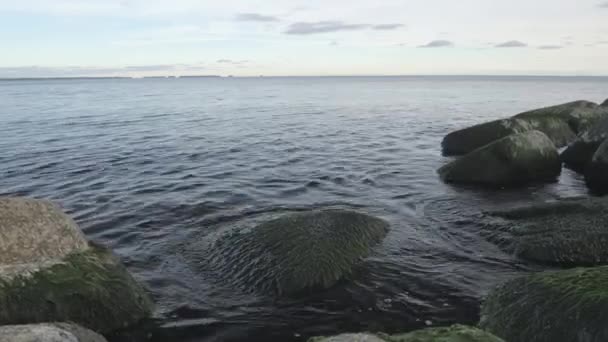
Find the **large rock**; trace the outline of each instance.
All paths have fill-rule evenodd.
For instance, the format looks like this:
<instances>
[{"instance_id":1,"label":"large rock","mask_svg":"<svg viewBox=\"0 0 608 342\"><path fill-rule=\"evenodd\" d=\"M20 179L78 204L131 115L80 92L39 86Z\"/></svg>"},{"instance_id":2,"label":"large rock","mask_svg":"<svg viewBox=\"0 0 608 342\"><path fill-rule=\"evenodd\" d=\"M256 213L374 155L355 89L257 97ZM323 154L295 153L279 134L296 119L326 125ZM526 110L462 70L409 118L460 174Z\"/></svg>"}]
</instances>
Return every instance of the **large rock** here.
<instances>
[{"instance_id":1,"label":"large rock","mask_svg":"<svg viewBox=\"0 0 608 342\"><path fill-rule=\"evenodd\" d=\"M608 99L604 101L601 105L603 107L608 107Z\"/></svg>"},{"instance_id":2,"label":"large rock","mask_svg":"<svg viewBox=\"0 0 608 342\"><path fill-rule=\"evenodd\" d=\"M586 169L585 174L586 183L591 190L596 193L602 195L608 194L608 138L598 148L593 157L591 162Z\"/></svg>"},{"instance_id":3,"label":"large rock","mask_svg":"<svg viewBox=\"0 0 608 342\"><path fill-rule=\"evenodd\" d=\"M450 133L442 141L443 154L448 155L458 155L465 154L512 134L517 134L532 130L538 130L546 134L554 143L558 147L565 146L574 140L579 132L594 123L600 115L596 110L597 104L585 101L577 101L556 106L544 108L522 113L507 119L503 119L481 124Z\"/></svg>"},{"instance_id":4,"label":"large rock","mask_svg":"<svg viewBox=\"0 0 608 342\"><path fill-rule=\"evenodd\" d=\"M24 198L0 198L0 264L10 264L29 263L63 258L71 253L85 250L89 247L87 241L75 222L68 216L63 213L60 208L50 202Z\"/></svg>"},{"instance_id":5,"label":"large rock","mask_svg":"<svg viewBox=\"0 0 608 342\"><path fill-rule=\"evenodd\" d=\"M552 272L544 272L518 278L508 282L491 292L482 305L480 326L509 342L601 342L608 341L608 291L608 267L583 268Z\"/></svg>"},{"instance_id":6,"label":"large rock","mask_svg":"<svg viewBox=\"0 0 608 342\"><path fill-rule=\"evenodd\" d=\"M608 117L605 117L588 130L581 133L576 140L561 154L561 158L567 166L577 171L584 171L591 161L595 153L599 147L608 137Z\"/></svg>"},{"instance_id":7,"label":"large rock","mask_svg":"<svg viewBox=\"0 0 608 342\"><path fill-rule=\"evenodd\" d=\"M497 244L507 251L521 258L538 263L560 266L591 266L608 264L608 199L568 199L555 202L487 213L482 221L484 226L482 232L489 240Z\"/></svg>"},{"instance_id":8,"label":"large rock","mask_svg":"<svg viewBox=\"0 0 608 342\"><path fill-rule=\"evenodd\" d=\"M477 328L460 325L455 325L450 327L430 328L416 331L404 334L391 335L383 334L345 334L332 337L319 337L310 339L309 342L503 342L501 339Z\"/></svg>"},{"instance_id":9,"label":"large rock","mask_svg":"<svg viewBox=\"0 0 608 342\"><path fill-rule=\"evenodd\" d=\"M253 288L282 295L291 295L305 290L330 287L351 273L353 266L362 258L368 255L372 247L381 241L388 231L388 223L380 219L356 212L341 210L317 210L308 212L290 214L265 222L250 230L234 232L221 237L207 250L198 251L195 243L191 248L190 257L200 263L203 260L214 267L220 276L228 277L242 287L249 289Z\"/></svg>"},{"instance_id":10,"label":"large rock","mask_svg":"<svg viewBox=\"0 0 608 342\"><path fill-rule=\"evenodd\" d=\"M132 277L116 257L108 250L88 243L74 222L57 207L47 202L21 198L1 198L0 203L0 232L2 236L0 255L0 325L70 321L102 333L107 333L135 323L151 315L152 305L145 291Z\"/></svg>"},{"instance_id":11,"label":"large rock","mask_svg":"<svg viewBox=\"0 0 608 342\"><path fill-rule=\"evenodd\" d=\"M538 131L530 131L508 136L476 150L446 165L438 170L439 175L445 182L464 183L472 183L493 186L505 186L521 184L532 181L554 181L561 174L561 163L558 152L551 140L544 134Z\"/></svg>"},{"instance_id":12,"label":"large rock","mask_svg":"<svg viewBox=\"0 0 608 342\"><path fill-rule=\"evenodd\" d=\"M107 342L104 337L92 331L73 324L63 323L46 323L42 324L21 325L7 326L0 326L0 342Z\"/></svg>"}]
</instances>

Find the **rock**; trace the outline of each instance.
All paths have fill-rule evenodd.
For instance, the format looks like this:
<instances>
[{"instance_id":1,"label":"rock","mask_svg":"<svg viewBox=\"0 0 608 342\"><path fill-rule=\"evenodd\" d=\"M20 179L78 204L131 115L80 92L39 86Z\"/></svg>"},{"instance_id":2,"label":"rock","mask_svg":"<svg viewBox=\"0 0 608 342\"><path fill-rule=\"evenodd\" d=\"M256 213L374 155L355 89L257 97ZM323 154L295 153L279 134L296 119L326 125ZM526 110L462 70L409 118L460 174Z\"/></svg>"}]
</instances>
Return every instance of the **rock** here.
<instances>
[{"instance_id":1,"label":"rock","mask_svg":"<svg viewBox=\"0 0 608 342\"><path fill-rule=\"evenodd\" d=\"M315 337L308 340L308 342L385 342L387 341L375 335L366 333L361 333L357 334L344 334L331 337Z\"/></svg>"},{"instance_id":2,"label":"rock","mask_svg":"<svg viewBox=\"0 0 608 342\"><path fill-rule=\"evenodd\" d=\"M461 325L455 325L451 327L433 328L424 329L404 334L393 335L381 334L374 335L366 333L364 334L345 334L332 337L319 337L310 339L309 342L402 342L503 342L501 339L488 333L475 328Z\"/></svg>"},{"instance_id":3,"label":"rock","mask_svg":"<svg viewBox=\"0 0 608 342\"><path fill-rule=\"evenodd\" d=\"M604 101L601 105L603 107L608 107L608 99Z\"/></svg>"},{"instance_id":4,"label":"rock","mask_svg":"<svg viewBox=\"0 0 608 342\"><path fill-rule=\"evenodd\" d=\"M151 315L152 305L145 291L132 277L116 257L107 249L88 243L74 222L56 206L48 202L21 198L0 198L0 231L1 235L0 264L0 325L53 322L73 322L101 333L108 333L135 323Z\"/></svg>"},{"instance_id":5,"label":"rock","mask_svg":"<svg viewBox=\"0 0 608 342\"><path fill-rule=\"evenodd\" d=\"M500 338L476 328L460 325L455 325L450 327L430 328L409 333L400 335L393 335L386 338L387 342L503 342Z\"/></svg>"},{"instance_id":6,"label":"rock","mask_svg":"<svg viewBox=\"0 0 608 342\"><path fill-rule=\"evenodd\" d=\"M189 255L199 262L203 260L215 266L219 275L228 276L243 288L250 289L254 288L283 295L292 295L302 291L320 288L328 288L351 273L353 266L362 258L368 255L372 247L381 241L388 231L388 223L380 219L367 215L345 210L317 210L286 215L261 224L248 231L231 233L221 237L210 249L210 255L205 250Z\"/></svg>"},{"instance_id":7,"label":"rock","mask_svg":"<svg viewBox=\"0 0 608 342\"><path fill-rule=\"evenodd\" d=\"M63 323L45 323L43 324L4 326L0 326L0 342L107 342L105 338L92 331L73 324Z\"/></svg>"},{"instance_id":8,"label":"rock","mask_svg":"<svg viewBox=\"0 0 608 342\"><path fill-rule=\"evenodd\" d=\"M561 154L561 158L566 165L576 171L582 172L591 161L595 153L599 147L608 137L608 116L599 121L590 129L579 135L576 141L569 145L567 149Z\"/></svg>"},{"instance_id":9,"label":"rock","mask_svg":"<svg viewBox=\"0 0 608 342\"><path fill-rule=\"evenodd\" d=\"M599 115L595 110L598 105L594 103L585 101L577 101L560 105L534 110L516 115L511 118L492 121L450 133L442 140L442 147L444 155L460 155L465 154L512 134L517 134L532 130L538 130L546 134L554 143L558 147L564 146L573 141L580 130L594 123Z\"/></svg>"},{"instance_id":10,"label":"rock","mask_svg":"<svg viewBox=\"0 0 608 342\"><path fill-rule=\"evenodd\" d=\"M88 246L87 241L75 222L68 216L63 213L60 208L50 202L24 198L0 198L0 265L7 264L29 263L63 258L71 253L87 250Z\"/></svg>"},{"instance_id":11,"label":"rock","mask_svg":"<svg viewBox=\"0 0 608 342\"><path fill-rule=\"evenodd\" d=\"M601 342L608 341L608 311L604 309L608 306L608 268L604 266L592 268L581 268L559 271L537 273L512 280L492 291L482 304L480 327L510 342Z\"/></svg>"},{"instance_id":12,"label":"rock","mask_svg":"<svg viewBox=\"0 0 608 342\"><path fill-rule=\"evenodd\" d=\"M556 202L487 213L483 220L482 234L508 252L513 253L520 258L539 263L560 266L591 266L608 264L608 199L588 199L584 198L561 200Z\"/></svg>"},{"instance_id":13,"label":"rock","mask_svg":"<svg viewBox=\"0 0 608 342\"><path fill-rule=\"evenodd\" d=\"M551 140L544 134L538 131L530 131L508 136L476 150L444 166L438 170L439 175L445 182L464 183L470 183L493 186L506 186L517 185L532 181L554 181L561 174L561 163L558 152Z\"/></svg>"},{"instance_id":14,"label":"rock","mask_svg":"<svg viewBox=\"0 0 608 342\"><path fill-rule=\"evenodd\" d=\"M586 182L589 189L598 194L603 195L608 194L608 139L606 139L599 147L595 153L589 166L586 168L585 175Z\"/></svg>"}]
</instances>

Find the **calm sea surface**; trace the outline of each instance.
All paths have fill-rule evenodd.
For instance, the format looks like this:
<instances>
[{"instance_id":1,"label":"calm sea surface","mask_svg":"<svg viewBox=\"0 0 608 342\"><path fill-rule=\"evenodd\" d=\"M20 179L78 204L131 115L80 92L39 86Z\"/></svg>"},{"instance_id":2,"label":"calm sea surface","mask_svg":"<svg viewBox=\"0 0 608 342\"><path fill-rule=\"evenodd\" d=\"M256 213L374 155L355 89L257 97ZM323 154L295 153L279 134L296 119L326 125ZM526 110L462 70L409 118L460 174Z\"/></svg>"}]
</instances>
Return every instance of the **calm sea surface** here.
<instances>
[{"instance_id":1,"label":"calm sea surface","mask_svg":"<svg viewBox=\"0 0 608 342\"><path fill-rule=\"evenodd\" d=\"M311 335L364 330L394 332L455 322L476 323L480 299L493 286L513 276L538 268L515 259L484 240L474 222L480 211L587 193L581 177L565 170L559 183L500 191L441 184L435 170L450 159L440 156L441 137L454 129L538 107L582 99L599 102L608 97L608 78L410 77L347 78L262 78L0 81L0 194L55 199L73 216L91 239L113 248L136 277L148 287L158 305L155 340L196 341L304 341ZM195 265L206 262L181 253L183 245L201 243L201 249L219 233L268 213L324 207L350 208L382 217L392 224L391 233L350 279L327 291L291 299L281 299L240 289Z\"/></svg>"}]
</instances>

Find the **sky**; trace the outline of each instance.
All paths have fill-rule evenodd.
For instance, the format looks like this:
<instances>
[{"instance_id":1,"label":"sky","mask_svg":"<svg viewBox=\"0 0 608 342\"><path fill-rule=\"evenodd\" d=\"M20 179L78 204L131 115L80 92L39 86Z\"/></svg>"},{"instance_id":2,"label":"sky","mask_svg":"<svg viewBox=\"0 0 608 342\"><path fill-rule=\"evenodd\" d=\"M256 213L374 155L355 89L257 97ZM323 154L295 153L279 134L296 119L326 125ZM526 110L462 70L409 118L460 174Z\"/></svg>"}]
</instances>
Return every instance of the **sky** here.
<instances>
[{"instance_id":1,"label":"sky","mask_svg":"<svg viewBox=\"0 0 608 342\"><path fill-rule=\"evenodd\" d=\"M424 75L608 75L608 0L299 0L0 0L0 77L127 76L212 75L233 76Z\"/></svg>"}]
</instances>

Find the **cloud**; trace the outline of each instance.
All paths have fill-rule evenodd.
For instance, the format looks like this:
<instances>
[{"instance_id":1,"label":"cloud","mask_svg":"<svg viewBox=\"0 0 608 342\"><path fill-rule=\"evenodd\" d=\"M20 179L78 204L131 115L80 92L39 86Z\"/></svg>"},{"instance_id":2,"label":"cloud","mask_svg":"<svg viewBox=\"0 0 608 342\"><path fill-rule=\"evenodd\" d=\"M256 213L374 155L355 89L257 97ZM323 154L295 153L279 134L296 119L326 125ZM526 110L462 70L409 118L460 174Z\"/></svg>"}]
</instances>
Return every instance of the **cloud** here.
<instances>
[{"instance_id":1,"label":"cloud","mask_svg":"<svg viewBox=\"0 0 608 342\"><path fill-rule=\"evenodd\" d=\"M319 34L326 33L343 31L347 31L362 30L367 28L371 25L365 24L347 24L340 21L322 21L318 22L298 22L290 25L285 33L293 35L302 35Z\"/></svg>"},{"instance_id":2,"label":"cloud","mask_svg":"<svg viewBox=\"0 0 608 342\"><path fill-rule=\"evenodd\" d=\"M239 21L260 22L276 22L280 21L280 19L276 17L267 15L263 15L258 13L241 13L236 16L236 20Z\"/></svg>"},{"instance_id":3,"label":"cloud","mask_svg":"<svg viewBox=\"0 0 608 342\"><path fill-rule=\"evenodd\" d=\"M538 49L545 50L554 50L561 49L564 47L560 45L542 45L538 47Z\"/></svg>"},{"instance_id":4,"label":"cloud","mask_svg":"<svg viewBox=\"0 0 608 342\"><path fill-rule=\"evenodd\" d=\"M509 41L505 42L495 45L495 47L500 48L518 48L525 47L529 46L527 44L520 41L514 40Z\"/></svg>"},{"instance_id":5,"label":"cloud","mask_svg":"<svg viewBox=\"0 0 608 342\"><path fill-rule=\"evenodd\" d=\"M372 29L377 30L393 30L398 29L404 27L404 25L402 24L379 24L381 25L376 25L372 26Z\"/></svg>"},{"instance_id":6,"label":"cloud","mask_svg":"<svg viewBox=\"0 0 608 342\"><path fill-rule=\"evenodd\" d=\"M446 40L434 40L424 45L420 45L419 48L434 48L449 47L453 47L454 45L454 43L450 41Z\"/></svg>"},{"instance_id":7,"label":"cloud","mask_svg":"<svg viewBox=\"0 0 608 342\"><path fill-rule=\"evenodd\" d=\"M183 75L194 74L206 69L206 67L200 64L169 64L165 65L135 65L120 67L75 66L57 67L33 66L9 67L0 67L0 78L32 78L63 77L94 77L117 76L133 76L157 75L161 76L170 75Z\"/></svg>"},{"instance_id":8,"label":"cloud","mask_svg":"<svg viewBox=\"0 0 608 342\"><path fill-rule=\"evenodd\" d=\"M604 8L608 9L608 1L606 1L604 2L600 3L596 6L600 8Z\"/></svg>"},{"instance_id":9,"label":"cloud","mask_svg":"<svg viewBox=\"0 0 608 342\"><path fill-rule=\"evenodd\" d=\"M216 61L216 63L221 64L241 65L248 63L250 62L247 60L238 60L224 59L220 59Z\"/></svg>"}]
</instances>

